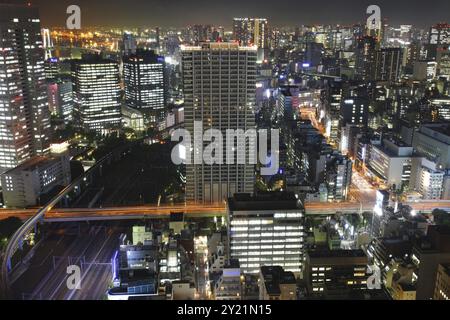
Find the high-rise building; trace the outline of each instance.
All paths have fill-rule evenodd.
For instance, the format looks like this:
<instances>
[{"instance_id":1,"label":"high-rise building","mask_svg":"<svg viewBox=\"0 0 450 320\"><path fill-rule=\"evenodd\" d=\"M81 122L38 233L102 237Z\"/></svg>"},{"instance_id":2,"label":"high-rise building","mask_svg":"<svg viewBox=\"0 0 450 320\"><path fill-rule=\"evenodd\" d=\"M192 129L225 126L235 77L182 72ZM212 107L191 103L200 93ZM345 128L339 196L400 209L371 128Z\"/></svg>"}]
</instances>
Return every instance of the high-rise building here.
<instances>
[{"instance_id":1,"label":"high-rise building","mask_svg":"<svg viewBox=\"0 0 450 320\"><path fill-rule=\"evenodd\" d=\"M268 57L269 41L269 36L268 23L267 19L261 18L233 18L233 36L234 40L239 42L243 46L258 46L258 60L261 61Z\"/></svg>"},{"instance_id":2,"label":"high-rise building","mask_svg":"<svg viewBox=\"0 0 450 320\"><path fill-rule=\"evenodd\" d=\"M304 238L304 209L301 203L293 193L269 193L252 196L247 194L237 194L228 200L228 215L229 235L230 255L232 259L239 259L241 269L244 274L258 274L261 266L279 266L298 275L302 272L303 266Z\"/></svg>"},{"instance_id":3,"label":"high-rise building","mask_svg":"<svg viewBox=\"0 0 450 320\"><path fill-rule=\"evenodd\" d=\"M444 23L440 24L437 24L431 27L429 35L429 44L450 44L450 24Z\"/></svg>"},{"instance_id":4,"label":"high-rise building","mask_svg":"<svg viewBox=\"0 0 450 320\"><path fill-rule=\"evenodd\" d=\"M340 113L340 122L339 124L341 128L348 124L355 125L365 128L368 124L369 108L369 101L366 97L351 96L341 102Z\"/></svg>"},{"instance_id":5,"label":"high-rise building","mask_svg":"<svg viewBox=\"0 0 450 320\"><path fill-rule=\"evenodd\" d=\"M379 81L396 82L399 80L400 75L401 71L402 59L402 52L401 48L383 48L376 52L376 64L375 73L376 71L375 79Z\"/></svg>"},{"instance_id":6,"label":"high-rise building","mask_svg":"<svg viewBox=\"0 0 450 320\"><path fill-rule=\"evenodd\" d=\"M0 172L16 167L34 155L44 155L48 153L50 148L50 118L48 106L44 67L44 53L38 8L31 6L0 4L0 137Z\"/></svg>"},{"instance_id":7,"label":"high-rise building","mask_svg":"<svg viewBox=\"0 0 450 320\"><path fill-rule=\"evenodd\" d=\"M242 47L235 43L206 43L200 46L182 48L184 92L185 106L185 127L192 135L194 131L194 122L198 121L202 123L204 130L213 129L220 130L225 138L227 129L241 129L245 131L256 127L254 111L256 82L256 51L254 47ZM255 166L249 163L247 156L245 164L215 164L211 165L201 164L186 164L186 200L190 202L209 203L216 203L220 202L236 193L252 193L254 186L254 174ZM249 145L239 150L248 155ZM226 148L234 148L233 145Z\"/></svg>"},{"instance_id":8,"label":"high-rise building","mask_svg":"<svg viewBox=\"0 0 450 320\"><path fill-rule=\"evenodd\" d=\"M377 42L376 38L370 36L366 36L357 39L355 54L355 65L356 77L364 81L369 81L374 80L375 76L375 68L376 56Z\"/></svg>"},{"instance_id":9,"label":"high-rise building","mask_svg":"<svg viewBox=\"0 0 450 320\"><path fill-rule=\"evenodd\" d=\"M82 127L86 130L91 130L100 133L105 129L112 129L120 126L121 122L120 82L119 77L119 67L117 63L111 60L103 59L99 56L95 55L85 55L83 59L74 61L72 71L74 91L74 117L78 125Z\"/></svg>"},{"instance_id":10,"label":"high-rise building","mask_svg":"<svg viewBox=\"0 0 450 320\"><path fill-rule=\"evenodd\" d=\"M166 97L165 66L164 57L157 55L152 51L137 50L136 54L129 55L124 58L124 64L123 68L124 72L125 90L125 100L128 107L139 110L147 116L150 123L155 123L161 121L164 117L165 113Z\"/></svg>"},{"instance_id":11,"label":"high-rise building","mask_svg":"<svg viewBox=\"0 0 450 320\"><path fill-rule=\"evenodd\" d=\"M71 79L64 77L60 77L48 81L47 85L49 108L51 113L58 116L63 119L65 123L72 121L73 115L73 107L74 103L73 98L73 87Z\"/></svg>"},{"instance_id":12,"label":"high-rise building","mask_svg":"<svg viewBox=\"0 0 450 320\"><path fill-rule=\"evenodd\" d=\"M137 47L137 42L133 34L129 33L124 33L123 38L123 51L124 55L128 55L136 53Z\"/></svg>"},{"instance_id":13,"label":"high-rise building","mask_svg":"<svg viewBox=\"0 0 450 320\"><path fill-rule=\"evenodd\" d=\"M327 162L326 183L328 191L328 201L343 201L347 200L352 179L352 161L346 156L339 155L334 157L328 164Z\"/></svg>"}]
</instances>

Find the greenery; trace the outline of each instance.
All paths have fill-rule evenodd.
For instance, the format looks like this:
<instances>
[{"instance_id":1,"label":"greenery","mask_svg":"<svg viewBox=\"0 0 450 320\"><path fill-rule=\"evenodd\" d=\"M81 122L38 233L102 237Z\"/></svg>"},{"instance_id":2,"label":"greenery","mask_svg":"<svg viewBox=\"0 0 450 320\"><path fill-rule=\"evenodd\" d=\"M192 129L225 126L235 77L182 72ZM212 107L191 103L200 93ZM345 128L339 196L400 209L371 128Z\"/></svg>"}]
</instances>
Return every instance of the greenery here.
<instances>
[{"instance_id":1,"label":"greenery","mask_svg":"<svg viewBox=\"0 0 450 320\"><path fill-rule=\"evenodd\" d=\"M446 225L450 226L450 214L447 212L443 210L439 209L435 209L432 213L434 220L435 223L439 225Z\"/></svg>"},{"instance_id":2,"label":"greenery","mask_svg":"<svg viewBox=\"0 0 450 320\"><path fill-rule=\"evenodd\" d=\"M0 220L0 248L2 248L6 245L7 241L22 224L22 222L19 218L13 217L2 220Z\"/></svg>"}]
</instances>

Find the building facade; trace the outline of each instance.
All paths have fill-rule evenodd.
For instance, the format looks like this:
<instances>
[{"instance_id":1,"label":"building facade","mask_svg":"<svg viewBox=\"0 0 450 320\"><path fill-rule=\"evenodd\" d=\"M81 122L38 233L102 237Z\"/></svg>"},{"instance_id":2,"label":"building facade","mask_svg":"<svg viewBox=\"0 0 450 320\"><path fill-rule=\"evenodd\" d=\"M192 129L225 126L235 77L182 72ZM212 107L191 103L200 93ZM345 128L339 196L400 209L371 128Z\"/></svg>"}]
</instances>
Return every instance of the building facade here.
<instances>
[{"instance_id":1,"label":"building facade","mask_svg":"<svg viewBox=\"0 0 450 320\"><path fill-rule=\"evenodd\" d=\"M38 8L31 6L0 4L0 138L0 173L12 168L30 159L33 155L42 156L48 154L50 146L50 117L48 105L44 66L44 53Z\"/></svg>"},{"instance_id":2,"label":"building facade","mask_svg":"<svg viewBox=\"0 0 450 320\"><path fill-rule=\"evenodd\" d=\"M125 97L126 105L131 108L139 110L146 115L150 123L155 123L162 120L165 114L166 97L165 72L165 66L164 57L156 55L153 51L149 51L137 50L136 53L124 57L124 67Z\"/></svg>"},{"instance_id":3,"label":"building facade","mask_svg":"<svg viewBox=\"0 0 450 320\"><path fill-rule=\"evenodd\" d=\"M106 129L120 127L121 123L121 111L119 67L117 63L111 60L103 59L100 56L93 55L83 57L83 59L74 61L72 71L74 91L74 117L77 124L86 130L101 133Z\"/></svg>"},{"instance_id":4,"label":"building facade","mask_svg":"<svg viewBox=\"0 0 450 320\"><path fill-rule=\"evenodd\" d=\"M242 130L255 129L254 107L255 103L256 51L254 47L241 47L236 43L209 43L199 46L182 48L185 109L185 127L192 135L194 131L194 121L202 124L204 130L213 129L220 130L225 138L227 129ZM211 165L201 164L186 164L186 198L187 202L208 203L214 203L221 202L235 193L245 192L253 192L255 166L249 163L248 156L245 164L216 164ZM249 147L239 149L248 154ZM195 150L193 159L197 154L201 154L201 150ZM202 140L203 132L197 132ZM204 148L210 143L204 143ZM227 148L234 148L234 146L227 146Z\"/></svg>"},{"instance_id":5,"label":"building facade","mask_svg":"<svg viewBox=\"0 0 450 320\"><path fill-rule=\"evenodd\" d=\"M228 217L230 254L231 258L239 260L242 272L246 274L258 274L261 266L279 266L298 275L302 272L303 263L304 229L304 210L299 200L292 193L274 194L268 194L252 196L247 194L237 194L228 200Z\"/></svg>"}]
</instances>

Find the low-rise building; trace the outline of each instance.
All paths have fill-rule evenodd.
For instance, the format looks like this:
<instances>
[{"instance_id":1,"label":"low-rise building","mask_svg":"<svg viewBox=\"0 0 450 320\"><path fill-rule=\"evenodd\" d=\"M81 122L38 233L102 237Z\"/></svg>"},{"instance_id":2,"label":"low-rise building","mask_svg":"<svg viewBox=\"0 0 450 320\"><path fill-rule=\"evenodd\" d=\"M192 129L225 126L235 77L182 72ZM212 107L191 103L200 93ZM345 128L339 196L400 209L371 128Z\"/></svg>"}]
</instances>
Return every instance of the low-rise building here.
<instances>
[{"instance_id":1,"label":"low-rise building","mask_svg":"<svg viewBox=\"0 0 450 320\"><path fill-rule=\"evenodd\" d=\"M215 300L241 300L243 295L242 293L243 289L243 278L238 260L232 259L229 264L225 265L220 276L218 280L214 285L214 294Z\"/></svg>"},{"instance_id":2,"label":"low-rise building","mask_svg":"<svg viewBox=\"0 0 450 320\"><path fill-rule=\"evenodd\" d=\"M69 154L65 153L55 157L35 157L25 162L19 166L8 171L2 174L1 179L1 183L3 190L4 204L8 207L17 207L22 208L37 205L41 196L49 192L54 188L58 186L65 186L69 184L71 179Z\"/></svg>"},{"instance_id":3,"label":"low-rise building","mask_svg":"<svg viewBox=\"0 0 450 320\"><path fill-rule=\"evenodd\" d=\"M368 260L366 254L361 250L313 250L306 253L305 271L304 276L306 282L307 290L310 296L315 297L340 298L346 297L354 291L367 290L367 282L368 278L367 269Z\"/></svg>"},{"instance_id":4,"label":"low-rise building","mask_svg":"<svg viewBox=\"0 0 450 320\"><path fill-rule=\"evenodd\" d=\"M433 300L450 300L450 263L445 263L447 264L439 264L438 268L437 273L435 288Z\"/></svg>"},{"instance_id":5,"label":"low-rise building","mask_svg":"<svg viewBox=\"0 0 450 320\"><path fill-rule=\"evenodd\" d=\"M259 283L259 289L260 295L259 300L297 300L297 286L296 279L293 273L285 271L282 267L278 266L263 266L260 268Z\"/></svg>"}]
</instances>

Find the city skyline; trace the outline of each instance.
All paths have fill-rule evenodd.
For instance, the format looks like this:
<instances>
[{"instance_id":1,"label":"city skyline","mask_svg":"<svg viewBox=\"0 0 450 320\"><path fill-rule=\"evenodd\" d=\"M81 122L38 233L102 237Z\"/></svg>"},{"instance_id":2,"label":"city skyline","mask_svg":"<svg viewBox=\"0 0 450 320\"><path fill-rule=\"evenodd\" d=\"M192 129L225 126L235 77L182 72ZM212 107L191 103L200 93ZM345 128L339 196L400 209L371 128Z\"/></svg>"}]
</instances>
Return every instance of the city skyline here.
<instances>
[{"instance_id":1,"label":"city skyline","mask_svg":"<svg viewBox=\"0 0 450 320\"><path fill-rule=\"evenodd\" d=\"M412 5L348 1L332 4L282 0L266 4L248 1L237 7L237 1L114 1L102 4L82 1L75 5L64 28L66 1L52 7L44 0L34 3L0 5L0 300L193 300L177 310L176 315L209 315L220 313L205 302L216 300L232 314L268 316L279 299L303 302L315 300L450 300L450 24L438 18L449 11L442 2L416 2ZM147 22L159 26L154 28L127 28L124 24ZM325 23L313 26L300 22L306 14ZM360 24L337 25L348 14ZM238 311L241 301L262 301ZM46 23L62 19L61 27L46 27ZM276 27L281 22L292 25L291 29ZM413 23L402 24L403 18L415 18ZM202 299L206 307L194 307ZM427 18L415 16L426 11ZM113 20L116 28L106 28Z\"/></svg>"},{"instance_id":2,"label":"city skyline","mask_svg":"<svg viewBox=\"0 0 450 320\"><path fill-rule=\"evenodd\" d=\"M450 11L450 2L443 0L419 1L388 1L354 0L315 2L288 0L281 0L273 3L253 0L247 0L243 3L237 0L220 0L213 3L202 0L193 0L185 1L173 0L169 1L159 0L142 1L136 0L113 0L105 4L100 1L89 1L83 0L73 1L65 0L61 1L41 0L28 1L18 0L2 0L7 3L30 3L40 7L42 23L44 27L64 26L67 16L65 12L68 6L73 4L80 5L82 12L82 27L165 27L179 27L196 24L205 24L222 25L231 29L233 18L245 16L267 18L272 26L280 27L321 24L335 24L348 25L365 22L365 10L369 5L374 4L380 6L383 19L387 19L387 24L416 24L420 27L427 27L438 22L444 22L447 18L446 13Z\"/></svg>"}]
</instances>

